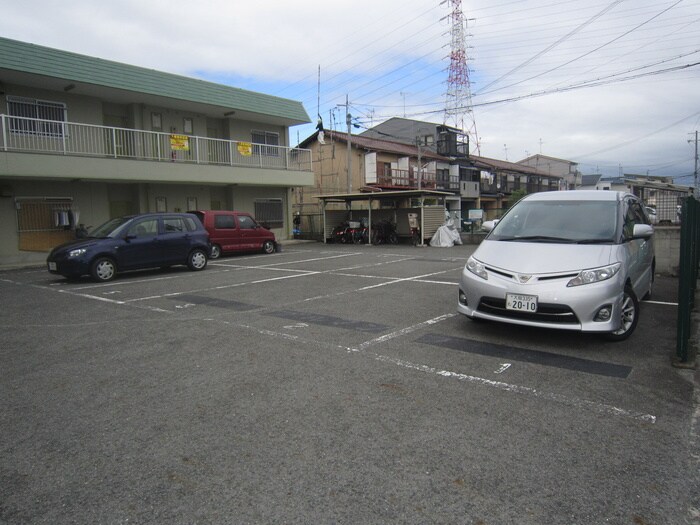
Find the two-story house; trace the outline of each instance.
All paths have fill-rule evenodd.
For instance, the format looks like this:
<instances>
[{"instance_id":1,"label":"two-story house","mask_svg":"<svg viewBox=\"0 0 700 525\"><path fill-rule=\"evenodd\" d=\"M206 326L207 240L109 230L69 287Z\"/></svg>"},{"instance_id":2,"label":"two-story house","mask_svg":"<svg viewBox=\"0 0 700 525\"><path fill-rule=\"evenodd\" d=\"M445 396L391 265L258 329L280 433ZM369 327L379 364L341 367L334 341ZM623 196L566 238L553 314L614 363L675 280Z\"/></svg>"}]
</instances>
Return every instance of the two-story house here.
<instances>
[{"instance_id":1,"label":"two-story house","mask_svg":"<svg viewBox=\"0 0 700 525\"><path fill-rule=\"evenodd\" d=\"M457 185L457 189L445 187L439 188L448 191L455 191L459 201L457 205L453 204L451 209L459 209L463 220L469 220L470 211L476 211L487 219L497 218L512 203L510 197L512 192L520 190L530 193L542 191L554 191L563 189L562 174L526 164L514 163L470 154L468 138L462 131L445 125L397 117L394 117L363 132L360 136L389 138L407 144L419 145L424 148L450 158L450 170Z\"/></svg>"},{"instance_id":2,"label":"two-story house","mask_svg":"<svg viewBox=\"0 0 700 525\"><path fill-rule=\"evenodd\" d=\"M289 127L311 122L300 102L195 79L11 40L0 37L0 265L41 262L52 247L74 236L77 225L95 226L115 216L151 211L184 211L198 209L235 209L251 212L284 240L291 231L290 197L294 188L313 184L311 151L288 147Z\"/></svg>"},{"instance_id":3,"label":"two-story house","mask_svg":"<svg viewBox=\"0 0 700 525\"><path fill-rule=\"evenodd\" d=\"M571 190L580 185L582 175L578 169L578 163L567 160L539 154L529 156L517 162L518 164L535 168L541 172L561 177L566 187L561 189L567 189Z\"/></svg>"},{"instance_id":4,"label":"two-story house","mask_svg":"<svg viewBox=\"0 0 700 525\"><path fill-rule=\"evenodd\" d=\"M693 187L675 184L671 176L655 176L631 174L625 174L621 176L605 176L596 174L582 176L581 184L575 189L581 190L622 191L634 194L644 201L647 206L654 211L652 220L661 225L680 223L680 214L679 210L685 199L693 195Z\"/></svg>"}]
</instances>

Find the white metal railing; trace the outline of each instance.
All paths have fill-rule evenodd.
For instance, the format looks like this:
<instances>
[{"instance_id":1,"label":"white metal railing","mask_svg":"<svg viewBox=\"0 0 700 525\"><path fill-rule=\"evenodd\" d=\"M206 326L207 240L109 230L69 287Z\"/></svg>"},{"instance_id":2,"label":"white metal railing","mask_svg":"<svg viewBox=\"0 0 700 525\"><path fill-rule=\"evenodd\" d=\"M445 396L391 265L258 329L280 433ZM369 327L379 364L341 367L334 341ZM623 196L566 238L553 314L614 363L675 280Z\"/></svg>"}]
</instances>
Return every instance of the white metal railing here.
<instances>
[{"instance_id":1,"label":"white metal railing","mask_svg":"<svg viewBox=\"0 0 700 525\"><path fill-rule=\"evenodd\" d=\"M81 156L158 161L304 171L312 171L312 158L310 150L184 135L77 123L25 118L0 114L0 147L4 151L40 153L75 156Z\"/></svg>"}]
</instances>

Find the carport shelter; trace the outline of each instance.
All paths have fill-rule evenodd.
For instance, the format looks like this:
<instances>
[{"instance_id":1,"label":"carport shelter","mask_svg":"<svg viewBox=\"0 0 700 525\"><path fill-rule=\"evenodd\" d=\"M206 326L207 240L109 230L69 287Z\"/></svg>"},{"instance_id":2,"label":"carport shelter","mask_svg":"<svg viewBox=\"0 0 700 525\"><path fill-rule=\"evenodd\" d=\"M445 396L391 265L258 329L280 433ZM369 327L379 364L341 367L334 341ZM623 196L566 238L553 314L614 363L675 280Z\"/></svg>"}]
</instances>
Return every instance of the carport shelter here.
<instances>
[{"instance_id":1,"label":"carport shelter","mask_svg":"<svg viewBox=\"0 0 700 525\"><path fill-rule=\"evenodd\" d=\"M391 220L396 224L398 236L411 237L411 231L409 221L409 214L415 214L421 233L421 245L425 239L430 239L440 226L444 224L446 217L446 198L455 196L451 193L434 190L399 190L395 191L385 191L322 195L318 196L322 203L323 218L324 243L331 237L334 229L346 221L360 221L365 218L371 231L372 223L387 219ZM327 209L329 205L343 203L346 209Z\"/></svg>"}]
</instances>

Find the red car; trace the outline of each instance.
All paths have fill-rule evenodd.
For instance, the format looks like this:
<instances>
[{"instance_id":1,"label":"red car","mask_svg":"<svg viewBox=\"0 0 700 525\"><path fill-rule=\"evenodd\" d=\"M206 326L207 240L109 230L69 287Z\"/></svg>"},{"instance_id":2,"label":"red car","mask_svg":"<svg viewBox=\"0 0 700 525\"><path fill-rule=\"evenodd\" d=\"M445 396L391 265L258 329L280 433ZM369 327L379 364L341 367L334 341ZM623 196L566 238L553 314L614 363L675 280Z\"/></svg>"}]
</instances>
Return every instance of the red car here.
<instances>
[{"instance_id":1,"label":"red car","mask_svg":"<svg viewBox=\"0 0 700 525\"><path fill-rule=\"evenodd\" d=\"M252 252L261 251L268 254L272 253L276 250L277 244L274 233L258 223L249 213L236 211L203 210L187 212L197 216L209 233L211 245L210 259L216 259L225 253L246 252Z\"/></svg>"}]
</instances>

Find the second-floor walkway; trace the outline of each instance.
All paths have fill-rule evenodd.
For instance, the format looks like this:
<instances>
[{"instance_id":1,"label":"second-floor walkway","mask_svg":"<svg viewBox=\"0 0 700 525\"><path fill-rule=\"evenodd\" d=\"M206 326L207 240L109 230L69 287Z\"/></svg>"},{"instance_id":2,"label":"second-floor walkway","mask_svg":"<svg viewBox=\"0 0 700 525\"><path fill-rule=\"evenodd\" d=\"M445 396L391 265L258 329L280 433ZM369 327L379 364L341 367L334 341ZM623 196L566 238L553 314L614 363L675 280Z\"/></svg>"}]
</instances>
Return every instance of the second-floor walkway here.
<instances>
[{"instance_id":1,"label":"second-floor walkway","mask_svg":"<svg viewBox=\"0 0 700 525\"><path fill-rule=\"evenodd\" d=\"M0 114L0 151L50 154L72 156L81 156L163 162L169 162L286 170L312 172L311 150L240 141L217 139L196 136L111 127L71 122L34 119Z\"/></svg>"}]
</instances>

